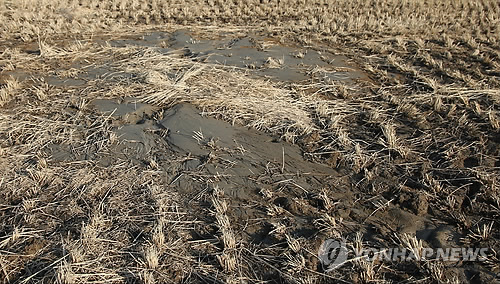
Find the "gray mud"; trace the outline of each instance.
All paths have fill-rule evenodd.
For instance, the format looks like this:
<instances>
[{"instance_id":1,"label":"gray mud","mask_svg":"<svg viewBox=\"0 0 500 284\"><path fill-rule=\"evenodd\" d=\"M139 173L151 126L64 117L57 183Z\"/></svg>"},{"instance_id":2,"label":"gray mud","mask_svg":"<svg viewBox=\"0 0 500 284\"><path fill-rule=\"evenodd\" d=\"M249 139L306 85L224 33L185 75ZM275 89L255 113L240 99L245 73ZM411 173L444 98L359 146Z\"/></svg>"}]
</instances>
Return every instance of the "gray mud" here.
<instances>
[{"instance_id":1,"label":"gray mud","mask_svg":"<svg viewBox=\"0 0 500 284\"><path fill-rule=\"evenodd\" d=\"M231 175L240 176L259 174L270 163L281 165L282 169L294 172L327 174L332 175L336 173L327 167L311 163L304 160L298 147L281 141L277 141L272 137L255 130L233 125L213 118L201 116L199 110L188 104L180 104L167 111L164 119L159 123L169 131L168 138L169 143L178 151L185 154L189 153L198 156L204 156L211 155L229 165Z\"/></svg>"},{"instance_id":2,"label":"gray mud","mask_svg":"<svg viewBox=\"0 0 500 284\"><path fill-rule=\"evenodd\" d=\"M146 157L157 144L154 137L149 133L159 130L161 126L156 124L151 118L158 108L147 104L140 103L137 99L131 98L126 98L118 100L108 100L104 99L94 100L93 103L97 110L113 118L112 122L113 128L118 138L121 142L121 146L133 148L138 155L137 159L142 160L147 160ZM123 147L119 148L123 153Z\"/></svg>"},{"instance_id":3,"label":"gray mud","mask_svg":"<svg viewBox=\"0 0 500 284\"><path fill-rule=\"evenodd\" d=\"M347 177L343 176L330 167L305 160L298 146L281 141L267 134L205 116L202 111L189 104L179 104L167 109L162 109L127 98L119 101L111 100L96 100L92 103L98 111L113 118L113 129L119 138L118 145L106 156L101 157L102 164L109 163L109 159L121 157L146 164L153 159L170 174L170 185L175 187L189 200L187 206L194 206L194 202L207 190L204 180L224 191L232 208L232 216L239 220L272 220L265 209L273 204L284 209L294 221L292 230L295 237L310 237L320 232L307 220L320 217L324 207L318 199L319 190L328 185L331 200L337 204L332 215L366 225L363 232L369 235L373 228L386 235L395 230L411 234L418 234L422 239L432 243L442 241L440 225L419 214L417 207L414 214L391 205L379 211L380 204L391 204L379 195L367 199L371 201L362 202L348 189L353 186ZM273 242L263 228L267 226L259 221L246 225L244 232L251 242Z\"/></svg>"},{"instance_id":4,"label":"gray mud","mask_svg":"<svg viewBox=\"0 0 500 284\"><path fill-rule=\"evenodd\" d=\"M264 220L268 214L266 208L272 204L285 207L295 213L293 229L299 236L310 236L317 231L307 215L312 214L310 206L304 208L291 199L295 197L302 197L318 190L325 183L332 180L343 180L335 170L327 166L310 162L304 159L298 146L287 143L267 134L205 116L202 111L189 104L179 104L167 109L160 109L128 98L123 100L94 100L92 104L98 112L111 118L112 129L118 137L118 142L107 151L94 157L102 165L112 164L115 160L126 160L136 164L151 165L151 161L155 161L153 168L159 168L165 171L170 185L185 197L186 208L192 208L192 215L209 217L198 204L207 192L207 188L219 187L229 199L233 217L242 220ZM263 225L260 221L252 221L250 225L242 231L250 241L261 242L271 241L266 234L262 235ZM262 192L275 192L270 195Z\"/></svg>"},{"instance_id":5,"label":"gray mud","mask_svg":"<svg viewBox=\"0 0 500 284\"><path fill-rule=\"evenodd\" d=\"M167 54L177 54L198 61L244 69L256 76L263 77L282 82L293 82L309 80L314 80L325 83L340 81L349 83L368 79L367 75L357 67L351 64L346 56L335 54L320 48L287 46L263 37L249 35L241 38L228 33L217 39L197 39L188 31L182 29L172 33L162 32L154 32L110 40L94 39L98 44L116 47L136 46L157 48L159 52ZM89 81L97 79L120 80L124 76L131 76L128 74L114 73L112 67L106 64L98 66L86 66L82 63L69 61L66 67L62 67L53 74L44 74L45 81L50 85L57 86L84 86ZM4 71L1 75L14 77L21 81L28 79L32 76L21 71ZM77 76L69 78L59 75L70 69L79 70ZM39 53L34 46L28 46L24 51L31 54Z\"/></svg>"},{"instance_id":6,"label":"gray mud","mask_svg":"<svg viewBox=\"0 0 500 284\"><path fill-rule=\"evenodd\" d=\"M132 38L121 39L117 39L106 41L113 47L124 47L132 45L137 46L152 47L160 45L164 41L170 37L170 33L160 32L153 32L146 34L137 36Z\"/></svg>"},{"instance_id":7,"label":"gray mud","mask_svg":"<svg viewBox=\"0 0 500 284\"><path fill-rule=\"evenodd\" d=\"M316 48L302 48L284 45L259 36L252 36L238 37L227 34L217 39L197 39L187 30L179 30L173 33L155 32L129 38L109 40L105 43L115 47L137 46L144 47L157 47L161 53L175 53L195 60L250 70L256 75L280 81L299 81L313 79L318 79L326 82L331 81L354 81L367 78L366 74L351 64L347 57Z\"/></svg>"},{"instance_id":8,"label":"gray mud","mask_svg":"<svg viewBox=\"0 0 500 284\"><path fill-rule=\"evenodd\" d=\"M220 171L219 167L223 168L227 175L242 177L262 173L269 164L275 164L280 166L281 171L286 171L306 173L315 173L323 175L333 175L337 173L328 167L305 161L298 146L277 140L273 137L255 130L235 125L209 117L203 116L201 111L189 104L179 104L169 109L161 110L156 107L139 102L131 97L119 101L102 99L96 100L92 103L98 111L114 118L113 126L118 138L125 142L142 144L146 148L145 155L151 151L152 140L161 139L166 141L172 151L182 156L191 156L196 161L189 163L201 165L204 159L218 160L222 165L206 165L209 173L215 174ZM159 116L163 118L157 120L152 117L158 118Z\"/></svg>"},{"instance_id":9,"label":"gray mud","mask_svg":"<svg viewBox=\"0 0 500 284\"><path fill-rule=\"evenodd\" d=\"M50 86L61 87L78 87L85 86L90 81L98 79L105 79L112 82L121 79L124 77L132 75L119 72L112 72L113 70L108 66L102 66L98 67L92 66L81 66L78 64L72 64L65 69L78 69L79 73L73 77L67 77L53 72L50 74L45 74L41 76L37 74L31 74L21 70L5 71L0 74L0 84L3 84L8 79L12 77L20 81L25 81L35 77L40 78ZM64 69L59 70L64 72Z\"/></svg>"},{"instance_id":10,"label":"gray mud","mask_svg":"<svg viewBox=\"0 0 500 284\"><path fill-rule=\"evenodd\" d=\"M341 55L336 55L329 52L316 50L308 48L300 48L281 45L275 42L266 40L260 37L251 37L231 38L212 40L198 40L192 37L189 32L182 30L173 33L169 41L169 48L174 50L183 49L185 55L212 63L235 67L252 69L259 75L283 81L298 81L312 78L310 72L317 67L321 68L316 76L326 80L354 80L364 78L364 74L359 70L348 64L348 58Z\"/></svg>"}]
</instances>

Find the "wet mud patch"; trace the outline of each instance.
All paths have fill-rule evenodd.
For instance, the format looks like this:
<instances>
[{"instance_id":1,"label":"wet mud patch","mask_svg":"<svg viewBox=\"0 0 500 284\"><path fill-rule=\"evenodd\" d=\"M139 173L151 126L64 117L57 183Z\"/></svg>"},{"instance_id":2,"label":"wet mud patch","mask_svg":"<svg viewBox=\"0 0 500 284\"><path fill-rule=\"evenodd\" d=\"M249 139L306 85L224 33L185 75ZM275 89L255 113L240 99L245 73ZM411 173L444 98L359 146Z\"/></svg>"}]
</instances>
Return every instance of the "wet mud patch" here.
<instances>
[{"instance_id":1,"label":"wet mud patch","mask_svg":"<svg viewBox=\"0 0 500 284\"><path fill-rule=\"evenodd\" d=\"M108 81L108 82L115 81L131 76L132 75L120 72L115 72L108 66L103 65L98 67L92 66L87 66L75 63L68 63L67 66L58 68L49 72L45 72L42 74L36 71L30 72L26 72L22 70L4 71L0 74L0 84L2 84L8 80L13 79L20 82L27 81L40 80L47 83L50 86L60 88L73 88L86 87L88 83L95 80L104 79Z\"/></svg>"},{"instance_id":2,"label":"wet mud patch","mask_svg":"<svg viewBox=\"0 0 500 284\"><path fill-rule=\"evenodd\" d=\"M326 166L304 160L299 147L280 140L276 137L252 129L222 121L207 116L200 110L189 104L183 103L164 109L140 102L136 99L130 98L117 100L99 99L91 103L100 112L113 118L111 124L119 140L129 143L137 143L143 145L149 145L152 139L164 141L177 156L189 157L186 167L194 171L201 170L210 175L220 174L229 178L225 179L226 187L246 184L251 176L257 176L276 171L281 175L301 175L327 177L338 175L336 171ZM307 192L308 185L305 181L303 191Z\"/></svg>"},{"instance_id":3,"label":"wet mud patch","mask_svg":"<svg viewBox=\"0 0 500 284\"><path fill-rule=\"evenodd\" d=\"M100 42L104 41L114 47L138 46L151 47L157 46L161 46L165 41L169 39L170 34L165 32L152 32L127 38L119 39L105 40L103 39L99 40Z\"/></svg>"},{"instance_id":4,"label":"wet mud patch","mask_svg":"<svg viewBox=\"0 0 500 284\"><path fill-rule=\"evenodd\" d=\"M208 265L220 265L215 255L226 249L224 243L213 241L222 239L228 231L221 231L218 204L223 203L225 217L232 232L235 242L257 246L277 254L294 249L293 244L314 252L324 240L340 232L348 239L353 239L359 232L364 235L363 241L389 248L398 236L415 236L425 247L457 247L465 236L445 222L434 220L429 213L426 195L416 193L411 189L405 189L388 199L376 194L359 193L348 175L342 175L330 167L304 160L300 147L285 142L265 133L212 118L192 105L183 103L166 108L155 107L131 98L116 100L100 99L92 102L96 110L111 117L112 130L116 133L118 141L110 150L110 154L99 155L104 164L112 164L112 159L134 159L151 170L165 172L166 190L174 190L182 196L180 201L188 214L196 217L198 224L188 230L191 242L213 244L204 246L197 245L191 253L207 256L199 260ZM307 269L321 270L314 255L304 261ZM408 272L417 275L418 271Z\"/></svg>"},{"instance_id":5,"label":"wet mud patch","mask_svg":"<svg viewBox=\"0 0 500 284\"><path fill-rule=\"evenodd\" d=\"M367 78L360 70L348 64L348 60L345 56L332 54L326 51L320 51L309 48L301 48L283 45L274 41L270 41L263 37L255 36L238 37L213 40L197 40L187 31L181 30L173 33L168 43L170 49L183 50L184 55L198 60L252 70L258 75L268 77L280 81L299 81L308 79L312 76L316 76L323 80L339 81Z\"/></svg>"},{"instance_id":6,"label":"wet mud patch","mask_svg":"<svg viewBox=\"0 0 500 284\"><path fill-rule=\"evenodd\" d=\"M270 224L269 214L276 214L276 221L285 218L291 234L297 237L312 238L319 232L312 223L312 219L319 216L320 205L317 200L318 189L334 180L338 183L346 182L336 171L327 166L310 162L304 159L298 146L287 143L267 134L205 116L202 111L189 104L179 104L167 109L161 109L128 98L123 100L94 100L92 103L98 111L110 116L113 120L112 124L119 141L109 152L124 152L125 145L135 153L135 159L147 162L154 160L155 165L166 170L170 173L169 187L173 188L185 197L185 206L191 209L195 215L208 220L207 226L195 235L201 235L214 230L210 228L210 193L216 189L221 192L228 205L228 217L238 231L238 237L247 241L261 243L271 236L263 233ZM103 159L108 160L110 155L104 155Z\"/></svg>"},{"instance_id":7,"label":"wet mud patch","mask_svg":"<svg viewBox=\"0 0 500 284\"><path fill-rule=\"evenodd\" d=\"M304 160L298 147L279 140L277 137L273 137L255 130L235 125L209 117L200 116L204 113L188 104L180 104L164 112L164 119L159 123L168 130L168 140L171 145L180 152L186 154L190 153L199 156L203 156L219 152L224 154L221 158L235 164L235 173L246 174L259 174L254 165L264 166L269 163L281 165L283 171L313 172L317 170L319 174L334 174L334 171L326 167L311 163Z\"/></svg>"},{"instance_id":8,"label":"wet mud patch","mask_svg":"<svg viewBox=\"0 0 500 284\"><path fill-rule=\"evenodd\" d=\"M249 71L254 75L269 78L279 82L293 82L314 79L328 83L338 81L350 83L369 78L364 72L351 63L347 56L335 54L325 49L308 47L304 48L291 45L286 45L262 36L256 35L239 36L228 33L220 35L215 39L201 39L188 30L179 30L170 33L164 32L152 32L139 35L105 41L101 39L96 41L102 44L120 48L129 46L140 47L156 47L159 52L172 55L174 54L198 61L229 66Z\"/></svg>"}]
</instances>

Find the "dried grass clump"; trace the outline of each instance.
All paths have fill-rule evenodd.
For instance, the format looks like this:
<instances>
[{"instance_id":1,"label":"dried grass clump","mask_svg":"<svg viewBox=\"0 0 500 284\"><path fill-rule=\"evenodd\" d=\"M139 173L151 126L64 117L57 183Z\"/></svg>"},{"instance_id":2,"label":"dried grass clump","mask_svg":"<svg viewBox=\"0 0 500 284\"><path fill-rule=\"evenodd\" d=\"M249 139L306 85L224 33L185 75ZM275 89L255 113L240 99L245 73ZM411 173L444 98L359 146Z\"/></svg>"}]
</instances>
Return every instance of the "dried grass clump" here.
<instances>
[{"instance_id":1,"label":"dried grass clump","mask_svg":"<svg viewBox=\"0 0 500 284\"><path fill-rule=\"evenodd\" d=\"M166 106L181 102L190 102L203 110L204 114L214 116L235 123L241 124L261 130L282 134L294 141L296 137L310 133L314 128L312 121L307 111L308 103L296 100L291 92L283 88L279 88L270 82L255 78L246 73L221 66L197 63L192 61L158 53L153 50L138 53L129 50L131 59L121 61L119 68L128 72L133 72L141 75L146 85L139 96L145 102L162 106Z\"/></svg>"},{"instance_id":2,"label":"dried grass clump","mask_svg":"<svg viewBox=\"0 0 500 284\"><path fill-rule=\"evenodd\" d=\"M220 189L216 187L212 196L212 203L214 207L215 211L216 223L220 231L223 245L223 250L222 254L217 256L219 263L224 270L224 271L229 273L234 271L238 266L238 261L236 251L236 239L235 234L231 226L230 221L227 215L228 205L223 199L223 193Z\"/></svg>"},{"instance_id":3,"label":"dried grass clump","mask_svg":"<svg viewBox=\"0 0 500 284\"><path fill-rule=\"evenodd\" d=\"M4 87L0 88L0 107L2 107L8 103L17 93L21 88L21 83L15 78L11 77L11 78L7 80Z\"/></svg>"},{"instance_id":4,"label":"dried grass clump","mask_svg":"<svg viewBox=\"0 0 500 284\"><path fill-rule=\"evenodd\" d=\"M180 240L171 234L184 230L182 221L184 217L178 208L172 213L173 194L166 192L156 196L159 212L153 212L142 186L158 178L153 171L138 171L137 167L112 155L110 165L106 167L99 165L98 159L88 158L109 155L110 147L117 146L109 114L103 115L88 107L87 102L97 95L87 89L84 93L76 87L69 92L61 87L47 85L45 81L35 78L22 84L31 84L22 90L21 94L9 102L9 108L2 108L0 112L0 165L2 173L0 180L0 213L2 217L0 231L4 232L0 238L1 262L0 282L41 282L80 283L99 282L103 283L137 281L145 270L157 270L153 278L165 283L166 267L161 262L161 256L168 248L174 250L176 255L183 255L183 247L173 240ZM154 231L151 239L154 247L148 247L146 241L129 235L136 227ZM145 266L138 268L135 259L142 259L140 255L145 255ZM162 239L162 231L170 220L176 220L166 233ZM74 55L65 54L60 56L64 60ZM180 261L171 261L180 268ZM125 273L121 270L125 267L130 271ZM155 185L163 185L157 179ZM182 275L182 268L176 274ZM80 98L74 97L75 92Z\"/></svg>"}]
</instances>

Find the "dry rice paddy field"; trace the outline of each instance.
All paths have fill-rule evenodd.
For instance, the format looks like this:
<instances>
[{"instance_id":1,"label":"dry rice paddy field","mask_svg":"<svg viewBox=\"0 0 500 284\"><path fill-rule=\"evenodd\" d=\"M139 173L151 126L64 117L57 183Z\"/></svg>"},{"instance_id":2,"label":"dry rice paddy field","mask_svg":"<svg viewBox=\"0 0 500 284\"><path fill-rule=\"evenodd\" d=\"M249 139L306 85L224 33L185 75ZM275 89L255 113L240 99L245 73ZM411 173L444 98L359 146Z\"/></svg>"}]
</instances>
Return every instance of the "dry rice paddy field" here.
<instances>
[{"instance_id":1,"label":"dry rice paddy field","mask_svg":"<svg viewBox=\"0 0 500 284\"><path fill-rule=\"evenodd\" d=\"M0 283L460 283L495 283L500 277L500 5L497 0L380 0L362 1L236 0L232 1L124 0L0 0ZM363 258L351 259L333 271L318 261L318 248L326 239L344 239L348 248L404 248L417 253L424 248L488 248L481 261L444 261L437 259L394 261Z\"/></svg>"}]
</instances>

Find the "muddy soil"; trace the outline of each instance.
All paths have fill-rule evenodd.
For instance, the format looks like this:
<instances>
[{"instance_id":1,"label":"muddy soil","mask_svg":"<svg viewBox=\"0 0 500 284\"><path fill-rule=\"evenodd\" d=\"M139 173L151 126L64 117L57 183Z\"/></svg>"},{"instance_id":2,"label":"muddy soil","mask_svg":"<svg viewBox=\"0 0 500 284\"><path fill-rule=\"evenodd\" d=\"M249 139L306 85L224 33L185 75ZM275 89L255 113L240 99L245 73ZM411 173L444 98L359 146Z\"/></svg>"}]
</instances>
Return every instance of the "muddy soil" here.
<instances>
[{"instance_id":1,"label":"muddy soil","mask_svg":"<svg viewBox=\"0 0 500 284\"><path fill-rule=\"evenodd\" d=\"M213 40L197 40L192 37L189 32L181 30L173 33L167 42L170 49L183 50L185 55L209 62L242 68L255 69L257 75L271 78L280 81L297 81L309 79L316 67L322 80L354 80L367 77L364 74L348 63L347 57L309 48L301 48L286 46L274 41L258 36L250 36L234 38Z\"/></svg>"},{"instance_id":2,"label":"muddy soil","mask_svg":"<svg viewBox=\"0 0 500 284\"><path fill-rule=\"evenodd\" d=\"M20 81L42 82L47 90L56 90L60 94L73 89L62 106L49 114L57 117L69 114L103 119L102 128L111 131L112 135L92 132L84 139L94 139L101 134L106 137L83 150L66 143L48 142L36 154L43 153L49 163L70 165L91 163L97 169L111 168L120 165L120 169L140 174L151 174L156 179L142 180L140 186L130 185L132 197L138 196L142 207L152 211L154 198L146 197L145 188L158 187L156 193L181 204L175 210L186 218L168 222L192 222L181 229L183 258L195 261L198 268L208 267L231 274L218 257L225 254L228 247L216 208L217 198L224 202L224 212L239 250L238 262L263 282L291 284L295 269L301 273L294 279L302 279L306 272L317 276L318 283L345 282L363 282L360 275L369 271L355 260L329 274L325 265L319 262L317 253L322 243L329 238L347 239L352 249L357 239L369 247L384 248L402 246L401 236L414 236L423 247L446 248L469 246L499 248L498 234L487 237L469 234L484 219L492 224L498 216L495 202L486 197L485 187L463 168L472 169L488 162L498 169L498 162L495 158L481 159L466 155L455 157L454 171L444 171L439 182L425 180L427 173L440 165L418 165L411 176L413 159L420 157L410 151L407 157L395 150L383 146L384 134L374 115L367 112L377 108L391 108L397 100L379 96L374 89L357 87L373 80L347 56L336 54L329 48L296 46L258 35L222 35L216 39L206 39L184 30L172 32L155 32L136 36L111 39L95 39L96 44L117 47L156 47L155 51L197 62L228 66L247 74L293 88L295 83L310 84L312 94L318 87L313 84L342 84L359 91L349 103L360 108L359 113L350 116L349 132L353 142L368 145L364 154L353 145L347 150L338 146L341 132L330 129L334 115L325 120L315 109L311 115L318 129L326 128L303 137L295 144L285 142L282 137L213 118L204 110L185 102L165 106L151 105L116 88L119 94L90 99L87 109L71 101L79 95L101 88L107 83L132 82L139 85L144 83L136 73L118 70L117 65L104 59L100 62L44 60L44 64L60 64L61 68L47 72L32 70L1 71L0 82L3 86L12 76ZM494 282L499 272L496 265L473 262L441 264L438 277L432 262L375 263L387 282L425 281L438 283L437 278L475 283ZM134 266L142 256L138 251L151 242L153 218L164 213L149 212L147 217L133 217L151 227L142 228L136 223L127 230L129 246L119 251ZM397 119L411 122L398 129L398 142L405 146L406 140L416 141L437 123L420 119L417 124L410 117L398 114ZM92 224L89 212L65 216L60 219L71 224L50 235L83 235L83 223ZM216 282L210 272L202 275L176 277L174 282ZM432 182L452 185L455 191L446 200L432 190ZM99 211L109 199L121 199L109 191L95 193ZM431 148L429 156L431 162L444 160L438 149ZM347 162L355 156L368 161L363 169ZM171 274L161 276L170 281L181 269L172 268ZM490 143L491 152L498 156L498 141ZM27 91L19 96L19 100L34 100ZM134 275L122 277L130 281L146 282ZM5 208L17 207L23 201L18 198ZM73 187L85 193L87 184ZM9 219L16 220L15 213L4 213ZM385 160L369 160L380 153ZM356 101L356 95L367 96L365 100ZM457 206L450 214L448 204ZM138 205L129 199L124 204ZM499 232L495 225L489 232ZM117 242L110 233L110 243ZM362 109L371 103L376 107ZM335 94L336 98L351 99ZM125 208L135 213L136 208ZM171 255L161 259L169 261Z\"/></svg>"},{"instance_id":3,"label":"muddy soil","mask_svg":"<svg viewBox=\"0 0 500 284\"><path fill-rule=\"evenodd\" d=\"M273 39L259 35L234 36L230 34L221 36L217 39L198 39L190 32L186 30L179 30L171 33L161 32L153 32L138 36L131 36L114 39L97 38L91 41L114 47L136 46L143 47L155 47L161 52L167 54L178 54L202 62L216 63L249 71L259 76L285 82L309 80L313 78L328 82L340 81L345 83L360 80L368 80L367 74L362 71L348 58L344 55L336 54L324 48L310 46L306 47L298 47L291 45L285 45ZM83 80L95 78L111 72L104 66L95 67L91 65L79 64L73 64L71 67L82 71L79 77ZM51 76L49 80L55 84L79 85L83 82L79 80L74 81L70 79L62 80L55 76ZM29 78L29 74L13 72L4 72L2 73L23 79ZM40 53L36 45L31 45L24 47L27 53Z\"/></svg>"},{"instance_id":4,"label":"muddy soil","mask_svg":"<svg viewBox=\"0 0 500 284\"><path fill-rule=\"evenodd\" d=\"M267 134L205 116L202 111L189 104L183 103L164 109L141 103L132 97L121 100L96 100L92 103L99 111L116 119L113 124L120 143L111 153L97 158L108 164L124 153L124 144L131 149L137 162L150 165L152 156L158 167L170 173L169 187L174 188L181 196L188 213L203 222L192 234L192 241L200 241L217 234L218 228L208 205L213 189L221 190L228 207L226 213L234 230L238 232L236 236L238 242L258 245L264 250L286 244L289 237L304 241L308 250L315 252L324 240L333 237L338 225L350 235L362 234L364 241L384 247L393 247L396 235L406 234L417 237L425 247L444 248L460 247L465 236L461 234L445 221L433 218L426 195L407 187L390 195L369 194L359 189L359 185L349 172L335 170L326 164L314 163L304 159L301 149ZM475 271L477 278L487 282L493 278L474 262L452 271L463 281L468 281L468 271ZM306 260L306 268L317 271L326 269L312 252ZM327 222L325 215L341 221L340 225ZM405 275L392 275L394 281L403 281ZM197 253L209 255L214 252L208 248ZM389 181L380 179L382 184L389 187L392 178L388 177ZM275 275L272 270L265 272Z\"/></svg>"}]
</instances>

